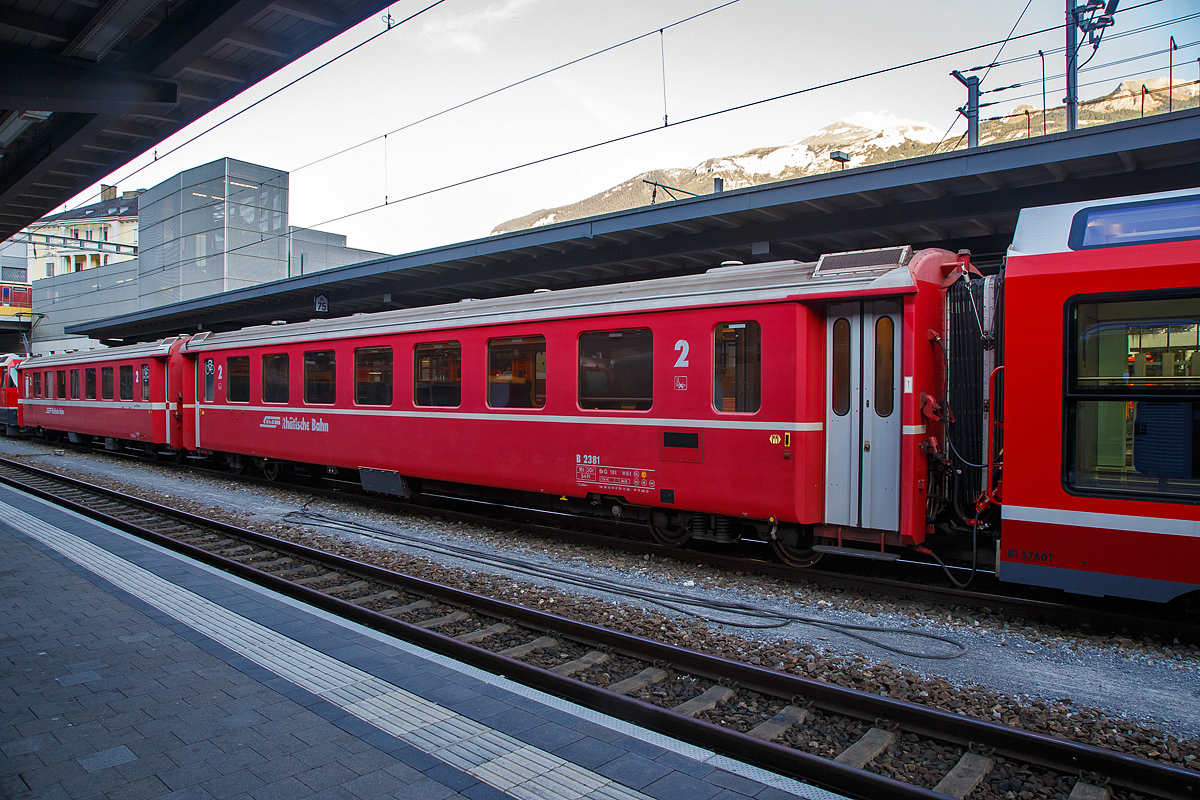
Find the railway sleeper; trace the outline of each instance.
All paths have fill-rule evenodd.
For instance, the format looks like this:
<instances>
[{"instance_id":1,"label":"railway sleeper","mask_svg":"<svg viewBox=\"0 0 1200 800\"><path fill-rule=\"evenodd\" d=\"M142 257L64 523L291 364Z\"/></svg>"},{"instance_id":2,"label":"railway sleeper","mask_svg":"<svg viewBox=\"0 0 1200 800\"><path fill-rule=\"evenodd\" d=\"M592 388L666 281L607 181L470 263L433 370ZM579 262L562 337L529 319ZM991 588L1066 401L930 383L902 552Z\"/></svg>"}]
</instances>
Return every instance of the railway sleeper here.
<instances>
[{"instance_id":1,"label":"railway sleeper","mask_svg":"<svg viewBox=\"0 0 1200 800\"><path fill-rule=\"evenodd\" d=\"M896 731L878 727L872 727L856 742L836 757L834 761L840 764L862 770L866 764L878 756L898 740L899 735Z\"/></svg>"},{"instance_id":2,"label":"railway sleeper","mask_svg":"<svg viewBox=\"0 0 1200 800\"><path fill-rule=\"evenodd\" d=\"M435 629L471 618L469 613L459 610L442 616L425 620L415 623L416 626L427 629Z\"/></svg>"},{"instance_id":3,"label":"railway sleeper","mask_svg":"<svg viewBox=\"0 0 1200 800\"><path fill-rule=\"evenodd\" d=\"M944 776L934 788L934 792L961 800L978 786L991 771L995 763L994 758L973 752L965 752L949 773Z\"/></svg>"},{"instance_id":4,"label":"railway sleeper","mask_svg":"<svg viewBox=\"0 0 1200 800\"><path fill-rule=\"evenodd\" d=\"M398 617L411 612L428 608L432 606L431 602L423 599L401 606L379 612L388 617Z\"/></svg>"},{"instance_id":5,"label":"railway sleeper","mask_svg":"<svg viewBox=\"0 0 1200 800\"><path fill-rule=\"evenodd\" d=\"M262 558L279 554L274 551L266 550L261 550L252 553L240 555L232 557L232 560L244 563L258 558ZM258 567L263 565L254 565Z\"/></svg>"},{"instance_id":6,"label":"railway sleeper","mask_svg":"<svg viewBox=\"0 0 1200 800\"><path fill-rule=\"evenodd\" d=\"M512 658L519 658L529 654L536 650L549 648L557 646L557 640L551 637L543 636L522 644L501 651L500 655L506 656Z\"/></svg>"},{"instance_id":7,"label":"railway sleeper","mask_svg":"<svg viewBox=\"0 0 1200 800\"><path fill-rule=\"evenodd\" d=\"M299 585L309 585L325 581L334 580L341 577L341 573L334 571L326 572L319 575L294 580L293 582Z\"/></svg>"},{"instance_id":8,"label":"railway sleeper","mask_svg":"<svg viewBox=\"0 0 1200 800\"><path fill-rule=\"evenodd\" d=\"M399 592L390 589L381 592L363 597L351 599L349 602L355 605L362 606L373 602L387 600L399 596Z\"/></svg>"},{"instance_id":9,"label":"railway sleeper","mask_svg":"<svg viewBox=\"0 0 1200 800\"><path fill-rule=\"evenodd\" d=\"M368 581L360 580L323 590L325 594L336 596L367 588L369 585Z\"/></svg>"},{"instance_id":10,"label":"railway sleeper","mask_svg":"<svg viewBox=\"0 0 1200 800\"><path fill-rule=\"evenodd\" d=\"M761 723L748 732L748 736L767 741L772 741L794 726L802 724L807 719L808 710L800 706L790 705L780 711L771 718Z\"/></svg>"},{"instance_id":11,"label":"railway sleeper","mask_svg":"<svg viewBox=\"0 0 1200 800\"><path fill-rule=\"evenodd\" d=\"M671 709L678 713L693 717L705 711L711 710L717 705L727 701L737 694L735 689L725 686L713 685L703 693Z\"/></svg>"},{"instance_id":12,"label":"railway sleeper","mask_svg":"<svg viewBox=\"0 0 1200 800\"><path fill-rule=\"evenodd\" d=\"M511 626L503 623L497 623L485 628L463 634L454 638L465 643L473 643L511 630Z\"/></svg>"},{"instance_id":13,"label":"railway sleeper","mask_svg":"<svg viewBox=\"0 0 1200 800\"><path fill-rule=\"evenodd\" d=\"M579 658L552 668L551 672L564 676L570 676L587 669L605 664L610 660L609 654L594 649Z\"/></svg>"},{"instance_id":14,"label":"railway sleeper","mask_svg":"<svg viewBox=\"0 0 1200 800\"><path fill-rule=\"evenodd\" d=\"M665 670L658 667L649 667L636 674L608 687L610 691L623 695L630 695L642 689L660 682L667 678L668 674Z\"/></svg>"}]
</instances>

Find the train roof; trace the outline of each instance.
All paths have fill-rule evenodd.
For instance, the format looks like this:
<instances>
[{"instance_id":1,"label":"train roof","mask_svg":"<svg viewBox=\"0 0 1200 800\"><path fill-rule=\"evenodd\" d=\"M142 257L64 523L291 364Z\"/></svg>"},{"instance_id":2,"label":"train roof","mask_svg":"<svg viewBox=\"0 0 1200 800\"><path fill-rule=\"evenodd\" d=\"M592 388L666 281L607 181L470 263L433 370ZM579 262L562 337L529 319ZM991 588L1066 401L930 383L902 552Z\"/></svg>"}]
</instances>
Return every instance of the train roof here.
<instances>
[{"instance_id":1,"label":"train roof","mask_svg":"<svg viewBox=\"0 0 1200 800\"><path fill-rule=\"evenodd\" d=\"M1156 236L1129 241L1115 241L1100 245L1082 245L1083 228L1092 223L1085 212L1124 208L1137 209L1156 205L1171 206L1178 204L1181 199L1192 199L1200 202L1200 187L1181 190L1029 208L1020 212L1012 243L1008 250L1008 257L1063 253L1100 246L1200 238L1200 228L1195 227L1200 218L1200 206L1184 215L1184 224L1192 226L1190 232L1179 230L1171 231L1159 230ZM1171 233L1181 234L1171 239Z\"/></svg>"},{"instance_id":2,"label":"train roof","mask_svg":"<svg viewBox=\"0 0 1200 800\"><path fill-rule=\"evenodd\" d=\"M123 359L133 359L151 357L166 357L171 346L181 337L176 336L166 338L150 343L142 343L114 348L103 348L47 355L36 355L25 359L21 364L20 368L37 369L89 362Z\"/></svg>"},{"instance_id":3,"label":"train roof","mask_svg":"<svg viewBox=\"0 0 1200 800\"><path fill-rule=\"evenodd\" d=\"M786 261L712 268L702 275L646 280L629 283L551 291L541 289L529 294L482 300L465 300L452 304L391 311L281 325L258 326L230 332L201 333L191 338L184 349L198 351L247 346L289 344L295 342L446 328L656 311L696 305L771 302L798 296L837 293L847 295L881 289L904 293L914 291L916 284L906 265L913 255L910 247L902 247L825 256L818 262Z\"/></svg>"}]
</instances>

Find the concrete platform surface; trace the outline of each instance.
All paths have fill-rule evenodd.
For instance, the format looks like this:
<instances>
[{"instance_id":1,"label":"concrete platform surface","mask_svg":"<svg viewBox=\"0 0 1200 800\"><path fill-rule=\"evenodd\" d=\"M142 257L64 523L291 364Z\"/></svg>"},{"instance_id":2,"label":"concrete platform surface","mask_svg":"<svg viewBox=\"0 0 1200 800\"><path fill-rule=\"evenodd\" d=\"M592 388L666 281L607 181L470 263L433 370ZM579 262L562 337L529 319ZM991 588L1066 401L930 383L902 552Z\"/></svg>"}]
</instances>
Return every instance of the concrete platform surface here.
<instances>
[{"instance_id":1,"label":"concrete platform surface","mask_svg":"<svg viewBox=\"0 0 1200 800\"><path fill-rule=\"evenodd\" d=\"M836 795L577 706L303 605L8 488L0 487L0 797L18 799L152 798L290 800L295 797L346 800L449 798L544 800L715 800L807 798L833 800Z\"/></svg>"}]
</instances>

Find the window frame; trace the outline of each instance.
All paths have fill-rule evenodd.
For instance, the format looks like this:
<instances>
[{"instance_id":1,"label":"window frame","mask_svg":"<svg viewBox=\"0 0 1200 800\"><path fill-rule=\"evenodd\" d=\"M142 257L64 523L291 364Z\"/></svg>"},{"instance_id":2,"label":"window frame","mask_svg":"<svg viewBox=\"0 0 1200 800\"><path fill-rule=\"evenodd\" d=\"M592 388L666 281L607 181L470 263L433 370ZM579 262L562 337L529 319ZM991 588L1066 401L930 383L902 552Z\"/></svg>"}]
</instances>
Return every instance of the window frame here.
<instances>
[{"instance_id":1,"label":"window frame","mask_svg":"<svg viewBox=\"0 0 1200 800\"><path fill-rule=\"evenodd\" d=\"M213 356L203 360L203 401L211 403L215 401L215 386L216 360Z\"/></svg>"},{"instance_id":2,"label":"window frame","mask_svg":"<svg viewBox=\"0 0 1200 800\"><path fill-rule=\"evenodd\" d=\"M655 367L654 330L648 326L635 327L613 328L580 331L576 336L575 359L576 374L575 389L576 406L583 411L605 411L621 413L649 413L654 407ZM622 338L627 334L640 337L645 336L648 340L648 348L623 357L649 356L649 397L638 397L622 398L610 393L608 397L596 395L585 397L584 393L585 369L595 369L595 367L585 367L584 337ZM616 363L622 359L605 359L613 361L611 374L610 389L615 385L617 372ZM614 404L623 399L635 401L633 407L627 408ZM585 399L595 405L585 405ZM642 403L647 401L646 405L641 407Z\"/></svg>"},{"instance_id":3,"label":"window frame","mask_svg":"<svg viewBox=\"0 0 1200 800\"><path fill-rule=\"evenodd\" d=\"M119 365L118 374L118 396L120 401L129 402L134 400L134 394L133 390L134 382L133 378L134 374L134 366L130 364ZM126 388L128 385L128 396L126 396ZM126 381L126 375L128 375L128 381Z\"/></svg>"},{"instance_id":4,"label":"window frame","mask_svg":"<svg viewBox=\"0 0 1200 800\"><path fill-rule=\"evenodd\" d=\"M262 353L261 358L261 378L260 382L261 396L263 404L286 405L290 404L290 354L286 351L280 352ZM277 375L278 371L277 366L282 363L284 380L280 382ZM269 359L274 362L274 366L268 368ZM275 399L281 394L283 399ZM272 399L268 399L269 394Z\"/></svg>"},{"instance_id":5,"label":"window frame","mask_svg":"<svg viewBox=\"0 0 1200 800\"><path fill-rule=\"evenodd\" d=\"M56 399L68 399L67 390L67 370L61 369L56 371Z\"/></svg>"},{"instance_id":6,"label":"window frame","mask_svg":"<svg viewBox=\"0 0 1200 800\"><path fill-rule=\"evenodd\" d=\"M1084 390L1072 387L1079 333L1071 312L1083 303L1130 302L1195 298L1200 301L1200 287L1128 291L1095 292L1072 295L1063 302L1062 332L1060 482L1064 492L1072 496L1088 498L1108 498L1129 501L1192 505L1200 505L1200 498L1151 492L1082 487L1072 484L1070 476L1075 466L1077 442L1076 410L1080 402L1129 402L1148 401L1200 403L1200 388L1190 394L1183 392L1172 394L1150 392L1144 387L1115 387L1110 391L1100 389Z\"/></svg>"},{"instance_id":7,"label":"window frame","mask_svg":"<svg viewBox=\"0 0 1200 800\"><path fill-rule=\"evenodd\" d=\"M303 401L305 405L311 405L332 406L336 404L337 386L336 349L330 348L324 350L304 351L302 372L303 386ZM328 372L330 376L328 383L330 396L328 400L310 398L310 356L325 356L329 356ZM316 383L312 386L321 386L325 384Z\"/></svg>"},{"instance_id":8,"label":"window frame","mask_svg":"<svg viewBox=\"0 0 1200 800\"><path fill-rule=\"evenodd\" d=\"M96 368L93 367L84 369L84 395L85 399L92 400L96 400Z\"/></svg>"},{"instance_id":9,"label":"window frame","mask_svg":"<svg viewBox=\"0 0 1200 800\"><path fill-rule=\"evenodd\" d=\"M487 339L485 350L485 378L487 389L485 397L485 407L490 410L504 410L517 409L531 411L539 411L544 409L548 401L548 382L545 372L540 380L541 393L538 392L539 382L537 370L537 351L533 357L532 376L529 389L529 405L491 405L493 385L502 385L505 381L497 381L492 378L503 378L503 374L496 376L491 375L493 346L513 348L519 345L540 343L544 365L547 370L549 366L547 337L543 334L523 334L519 336L493 337ZM508 396L511 401L512 395L511 389L513 376L510 369L509 382L510 390ZM543 400L540 405L535 404L535 399L540 396Z\"/></svg>"},{"instance_id":10,"label":"window frame","mask_svg":"<svg viewBox=\"0 0 1200 800\"><path fill-rule=\"evenodd\" d=\"M69 369L70 394L69 397L73 400L77 400L81 399L81 368Z\"/></svg>"},{"instance_id":11,"label":"window frame","mask_svg":"<svg viewBox=\"0 0 1200 800\"><path fill-rule=\"evenodd\" d=\"M150 398L150 376L151 372L149 363L142 363L140 366L140 374L142 386L142 402L149 402Z\"/></svg>"},{"instance_id":12,"label":"window frame","mask_svg":"<svg viewBox=\"0 0 1200 800\"><path fill-rule=\"evenodd\" d=\"M227 403L249 403L251 399L251 379L250 356L248 355L227 356L225 360L225 397ZM231 390L234 386L234 371L231 367L232 362L245 363L245 376L239 375L239 388L242 388L240 384L244 376L244 388L245 395L244 399L237 399L231 396Z\"/></svg>"},{"instance_id":13,"label":"window frame","mask_svg":"<svg viewBox=\"0 0 1200 800\"><path fill-rule=\"evenodd\" d=\"M114 399L115 393L114 388L115 384L114 367L110 366L105 366L101 368L101 399L110 401Z\"/></svg>"},{"instance_id":14,"label":"window frame","mask_svg":"<svg viewBox=\"0 0 1200 800\"><path fill-rule=\"evenodd\" d=\"M355 406L374 408L390 408L394 406L395 400L395 380L396 376L395 361L395 349L391 344L385 345L357 347L354 351L354 367L353 376L354 386L353 397ZM378 382L359 381L360 362L359 361L360 353L386 350L388 354L388 375L386 379ZM360 399L360 385L369 386L375 383L387 387L387 403L373 403L365 402Z\"/></svg>"},{"instance_id":15,"label":"window frame","mask_svg":"<svg viewBox=\"0 0 1200 800\"><path fill-rule=\"evenodd\" d=\"M740 318L732 320L719 321L713 324L710 330L709 340L711 349L709 363L711 406L715 413L724 414L753 415L761 413L764 396L763 385L764 368L762 347L763 339L763 324L756 319ZM757 403L753 410L725 410L717 406L718 348L717 332L719 328L737 326L747 329L751 324L757 328L758 367L756 399ZM736 407L736 391L733 399Z\"/></svg>"},{"instance_id":16,"label":"window frame","mask_svg":"<svg viewBox=\"0 0 1200 800\"><path fill-rule=\"evenodd\" d=\"M413 403L416 408L459 408L462 404L462 358L463 348L461 340L442 340L427 342L416 342L413 346ZM424 353L457 353L458 381L427 381L430 385L430 400L433 400L434 384L441 386L453 386L457 389L458 399L456 403L438 403L434 402L424 403L420 401L421 365L422 352L420 348L429 348Z\"/></svg>"}]
</instances>

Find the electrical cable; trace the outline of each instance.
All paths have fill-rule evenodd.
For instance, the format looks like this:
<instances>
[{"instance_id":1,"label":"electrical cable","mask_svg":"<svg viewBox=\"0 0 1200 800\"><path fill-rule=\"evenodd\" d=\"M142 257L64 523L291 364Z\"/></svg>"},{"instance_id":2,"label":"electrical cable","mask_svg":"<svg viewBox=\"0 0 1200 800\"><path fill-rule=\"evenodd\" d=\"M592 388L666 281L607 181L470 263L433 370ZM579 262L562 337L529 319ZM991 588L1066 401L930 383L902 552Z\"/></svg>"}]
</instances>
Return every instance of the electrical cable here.
<instances>
[{"instance_id":1,"label":"electrical cable","mask_svg":"<svg viewBox=\"0 0 1200 800\"><path fill-rule=\"evenodd\" d=\"M535 565L518 557L481 553L476 549L439 542L419 537L402 536L377 527L337 519L318 512L302 510L290 512L283 516L283 521L295 525L324 527L436 554L463 559L473 563L580 588L598 590L623 597L645 601L687 616L721 625L749 629L774 629L797 623L844 635L893 653L918 658L946 660L960 657L968 653L968 648L947 636L920 631L833 622L816 618L770 610L740 602L712 600L681 592L658 589L650 590L626 582L587 575L568 569ZM914 637L950 645L954 650L949 653L927 653L887 644L870 637L867 633ZM750 618L750 623L733 616Z\"/></svg>"}]
</instances>

